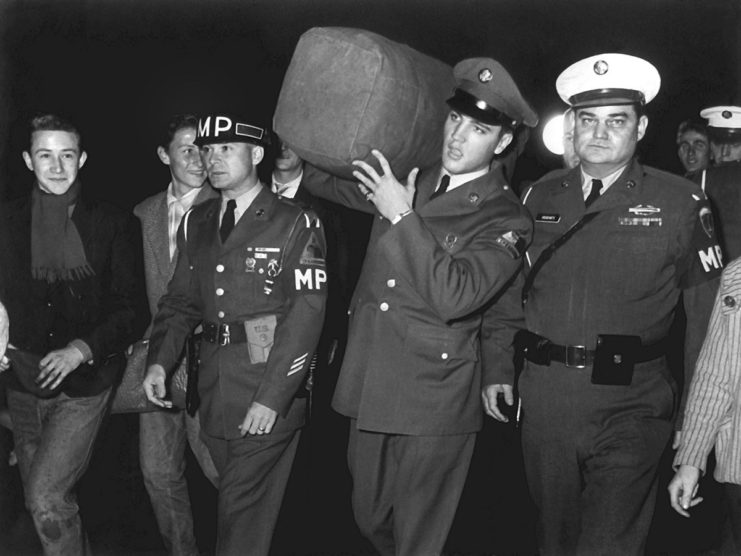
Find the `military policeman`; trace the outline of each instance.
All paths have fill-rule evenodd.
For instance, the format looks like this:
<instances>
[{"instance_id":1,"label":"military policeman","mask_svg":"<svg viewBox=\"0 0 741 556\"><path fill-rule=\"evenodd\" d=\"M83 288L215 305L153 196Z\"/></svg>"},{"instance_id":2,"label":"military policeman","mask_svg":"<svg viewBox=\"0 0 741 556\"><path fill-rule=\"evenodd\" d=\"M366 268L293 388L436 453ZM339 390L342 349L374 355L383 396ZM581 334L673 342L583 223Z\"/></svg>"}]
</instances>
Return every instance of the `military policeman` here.
<instances>
[{"instance_id":1,"label":"military policeman","mask_svg":"<svg viewBox=\"0 0 741 556\"><path fill-rule=\"evenodd\" d=\"M353 481L354 516L362 532L382 555L440 555L450 529L470 463L476 433L481 427L479 331L482 310L516 273L531 235L531 221L493 158L507 148L518 125L535 126L538 118L506 70L494 59L478 58L461 61L454 70L458 85L448 102L450 110L445 122L441 163L418 174L414 168L403 185L395 178L383 153L373 151L381 170L356 160L358 185L310 178L305 184L316 194L376 215L364 264L351 306L349 340L333 401L333 408L351 419L348 458Z\"/></svg>"},{"instance_id":2,"label":"military policeman","mask_svg":"<svg viewBox=\"0 0 741 556\"><path fill-rule=\"evenodd\" d=\"M269 136L266 129L245 118L213 113L199 120L196 140L211 183L222 196L206 201L187 212L179 229L177 266L166 294L162 297L151 335L147 393L150 400L164 406L168 404L157 378L172 370L178 361L187 335L199 322L204 326L198 386L201 402L200 413L203 436L219 473L217 555L267 554L305 415L305 399L297 396L319 337L326 293L325 240L319 219L290 201L280 199L259 181L256 168L262 160Z\"/></svg>"},{"instance_id":3,"label":"military policeman","mask_svg":"<svg viewBox=\"0 0 741 556\"><path fill-rule=\"evenodd\" d=\"M653 512L659 459L671 435L675 406L675 387L666 363L667 335L682 290L688 320L686 365L692 370L706 327L721 266L710 209L701 189L688 180L639 164L633 155L649 124L644 107L657 94L661 81L657 70L648 61L622 54L600 54L575 63L560 75L555 85L562 99L573 108L575 150L581 162L575 169L551 172L524 192L523 201L536 221L533 242L528 252L522 289L510 289L494 310L504 310L513 332L518 318L523 328L516 341L527 361L519 382L523 414L522 433L527 480L538 511L538 541L542 555L642 554ZM503 392L508 403L512 401L513 367L504 340L485 351L484 393L489 414L504 421L496 395Z\"/></svg>"},{"instance_id":4,"label":"military policeman","mask_svg":"<svg viewBox=\"0 0 741 556\"><path fill-rule=\"evenodd\" d=\"M702 110L700 115L708 120L708 130L712 155L715 162L714 166L692 175L691 179L701 185L710 201L716 221L720 244L727 262L741 256L741 188L739 184L741 180L741 107L733 106L717 106Z\"/></svg>"}]
</instances>

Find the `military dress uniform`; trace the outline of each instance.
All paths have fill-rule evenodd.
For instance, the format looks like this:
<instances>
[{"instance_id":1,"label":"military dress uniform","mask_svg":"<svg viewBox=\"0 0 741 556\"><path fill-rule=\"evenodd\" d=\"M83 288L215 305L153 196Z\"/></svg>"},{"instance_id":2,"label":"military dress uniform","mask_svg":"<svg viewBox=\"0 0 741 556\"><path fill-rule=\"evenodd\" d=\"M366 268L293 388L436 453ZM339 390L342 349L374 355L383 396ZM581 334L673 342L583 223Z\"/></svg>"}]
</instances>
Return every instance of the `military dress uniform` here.
<instances>
[{"instance_id":1,"label":"military dress uniform","mask_svg":"<svg viewBox=\"0 0 741 556\"><path fill-rule=\"evenodd\" d=\"M355 184L312 176L305 183L313 194L375 215L362 272L351 303L348 342L332 406L351 420L347 457L353 481L353 510L360 530L382 555L431 556L442 552L467 475L477 431L482 423L479 329L487 306L518 271L533 225L496 163L490 168L461 166L460 175L472 174L455 188L447 189L442 179L445 150L441 163L418 174L413 208L389 220L377 213ZM448 103L454 111L481 125L508 129L537 125L537 117L506 70L491 58L475 58L461 61L454 70L458 85ZM462 160L471 155L460 149ZM451 143L452 130L443 142ZM492 146L492 158L500 146ZM504 136L496 129L498 141Z\"/></svg>"},{"instance_id":2,"label":"military dress uniform","mask_svg":"<svg viewBox=\"0 0 741 556\"><path fill-rule=\"evenodd\" d=\"M481 372L478 333L482 318L479 310L508 282L521 263L519 250L529 241L531 222L498 168L437 198L429 200L437 184L439 166L419 175L414 215L407 216L396 226L378 215L374 221L365 260L351 305L349 339L333 401L333 408L352 419L351 444L355 430L379 433L378 438L446 437L451 453L439 455L438 465L451 460L463 463L452 472L441 465L437 471L421 462L415 477L407 477L409 490L419 487L426 497L388 500L396 512L409 514L419 521L417 537L397 540L400 554L423 554L427 542L434 546L444 543L466 475L473 443L458 443L458 438L469 439L481 428L483 416L480 399ZM310 179L314 193L368 211L372 208L353 185ZM375 517L359 515L357 499L369 495L372 489L383 491L382 484L357 483L358 466L369 463L369 454L360 453L350 464L356 478L353 492L356 517L362 530L379 549L380 533L363 527ZM509 239L515 236L520 240L517 247Z\"/></svg>"},{"instance_id":3,"label":"military dress uniform","mask_svg":"<svg viewBox=\"0 0 741 556\"><path fill-rule=\"evenodd\" d=\"M725 260L729 262L741 255L741 161L734 161L717 165L692 175L690 179L703 187L705 193L710 201L714 216L717 229L717 233Z\"/></svg>"},{"instance_id":4,"label":"military dress uniform","mask_svg":"<svg viewBox=\"0 0 741 556\"><path fill-rule=\"evenodd\" d=\"M724 159L706 170L694 173L690 178L701 186L710 200L716 220L717 230L723 253L728 262L741 255L741 189L739 185L741 177L741 161ZM708 121L708 136L716 148L728 143L734 144L741 142L741 107L733 106L717 106L703 109L699 114Z\"/></svg>"},{"instance_id":5,"label":"military dress uniform","mask_svg":"<svg viewBox=\"0 0 741 556\"><path fill-rule=\"evenodd\" d=\"M505 311L512 326L521 317L520 327L529 332L518 335L518 343L527 359L519 383L523 417L522 438L528 484L538 511L538 542L542 555L642 554L654 507L658 461L671 435L678 395L666 361L667 335L682 291L688 320L686 363L690 370L699 352L722 264L708 203L699 187L677 176L642 165L633 159L601 196L586 208L581 167L550 173L524 192L523 201L535 221L533 241L526 256L524 287L507 290L505 299L493 309ZM511 359L499 329L494 335L500 343L488 342L484 356L485 384L513 384ZM581 220L574 233L555 250L550 248Z\"/></svg>"},{"instance_id":6,"label":"military dress uniform","mask_svg":"<svg viewBox=\"0 0 741 556\"><path fill-rule=\"evenodd\" d=\"M223 244L219 236L220 198L207 201L186 213L179 234L177 266L166 295L162 297L151 337L149 362L170 369L177 362L187 335L200 322L204 327L198 383L201 425L220 476L218 543L219 554L267 554L270 541L298 440L297 430L305 423L306 399L298 397L321 330L326 289L325 242L320 220L291 202L278 198L260 184L260 191ZM279 412L271 434L241 437L239 427L253 401Z\"/></svg>"},{"instance_id":7,"label":"military dress uniform","mask_svg":"<svg viewBox=\"0 0 741 556\"><path fill-rule=\"evenodd\" d=\"M351 304L348 343L333 401L333 408L351 419L348 458L353 481L353 508L358 526L383 555L440 555L450 528L470 464L476 433L482 425L479 329L485 308L516 273L531 233L532 222L513 192L498 165L443 194L434 195L443 169L440 163L418 174L413 211L392 222L379 215L354 184L311 175L305 182L311 193L362 211L375 213L364 264ZM458 75L459 87L449 105L476 120L487 116L470 113L469 98L484 99L533 126L538 118L523 99L507 72L491 59L475 59L462 62L464 75ZM490 107L483 99L479 106Z\"/></svg>"}]
</instances>

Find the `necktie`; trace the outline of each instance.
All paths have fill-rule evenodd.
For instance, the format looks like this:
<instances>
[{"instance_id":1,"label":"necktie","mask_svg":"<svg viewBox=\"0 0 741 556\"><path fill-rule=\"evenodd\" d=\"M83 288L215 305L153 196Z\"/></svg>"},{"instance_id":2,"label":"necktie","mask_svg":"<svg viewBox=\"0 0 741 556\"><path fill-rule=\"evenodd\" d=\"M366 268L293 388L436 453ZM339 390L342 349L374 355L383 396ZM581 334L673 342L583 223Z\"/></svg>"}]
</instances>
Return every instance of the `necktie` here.
<instances>
[{"instance_id":1,"label":"necktie","mask_svg":"<svg viewBox=\"0 0 741 556\"><path fill-rule=\"evenodd\" d=\"M444 174L441 178L439 185L436 191L434 191L430 198L431 199L438 197L444 193L445 193L449 185L450 180L450 176L448 174Z\"/></svg>"},{"instance_id":2,"label":"necktie","mask_svg":"<svg viewBox=\"0 0 741 556\"><path fill-rule=\"evenodd\" d=\"M593 179L592 182L592 186L590 192L585 201L586 207L589 207L600 195L601 190L603 186L601 180Z\"/></svg>"},{"instance_id":3,"label":"necktie","mask_svg":"<svg viewBox=\"0 0 741 556\"><path fill-rule=\"evenodd\" d=\"M236 201L233 199L227 202L226 209L221 222L220 231L221 242L225 243L235 224L235 217Z\"/></svg>"}]
</instances>

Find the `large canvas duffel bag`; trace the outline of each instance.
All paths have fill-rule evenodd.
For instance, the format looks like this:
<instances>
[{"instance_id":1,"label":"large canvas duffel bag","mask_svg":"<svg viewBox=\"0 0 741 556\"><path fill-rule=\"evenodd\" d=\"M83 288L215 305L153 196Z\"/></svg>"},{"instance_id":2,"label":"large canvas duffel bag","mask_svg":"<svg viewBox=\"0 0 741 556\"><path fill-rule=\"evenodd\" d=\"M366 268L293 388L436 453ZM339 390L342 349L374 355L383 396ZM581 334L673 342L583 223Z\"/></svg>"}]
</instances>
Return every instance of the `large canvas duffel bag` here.
<instances>
[{"instance_id":1,"label":"large canvas duffel bag","mask_svg":"<svg viewBox=\"0 0 741 556\"><path fill-rule=\"evenodd\" d=\"M302 158L321 169L344 178L353 179L351 161L358 159L377 165L369 150L379 149L388 159L397 177L402 180L413 167L425 168L439 160L442 147L442 129L448 110L445 100L451 96L455 85L451 66L365 29L329 28L311 28L301 36L284 79L274 118L274 130Z\"/></svg>"}]
</instances>

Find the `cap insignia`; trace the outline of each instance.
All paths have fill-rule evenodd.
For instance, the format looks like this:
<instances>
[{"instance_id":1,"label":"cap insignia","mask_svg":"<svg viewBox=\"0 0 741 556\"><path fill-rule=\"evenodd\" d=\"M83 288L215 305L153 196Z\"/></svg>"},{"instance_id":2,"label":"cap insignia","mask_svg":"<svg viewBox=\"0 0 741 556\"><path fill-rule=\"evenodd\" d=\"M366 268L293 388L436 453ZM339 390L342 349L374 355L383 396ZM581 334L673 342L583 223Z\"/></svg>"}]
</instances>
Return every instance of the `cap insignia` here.
<instances>
[{"instance_id":1,"label":"cap insignia","mask_svg":"<svg viewBox=\"0 0 741 556\"><path fill-rule=\"evenodd\" d=\"M603 75L607 73L609 68L608 63L603 60L599 60L594 63L593 69L594 71L597 75Z\"/></svg>"},{"instance_id":2,"label":"cap insignia","mask_svg":"<svg viewBox=\"0 0 741 556\"><path fill-rule=\"evenodd\" d=\"M490 69L486 68L485 68L480 71L480 73L479 71L478 78L481 83L485 83L489 82L493 79L493 75Z\"/></svg>"},{"instance_id":3,"label":"cap insignia","mask_svg":"<svg viewBox=\"0 0 741 556\"><path fill-rule=\"evenodd\" d=\"M732 113L730 111L726 110L722 112L722 117L725 119L729 119L732 117Z\"/></svg>"}]
</instances>

